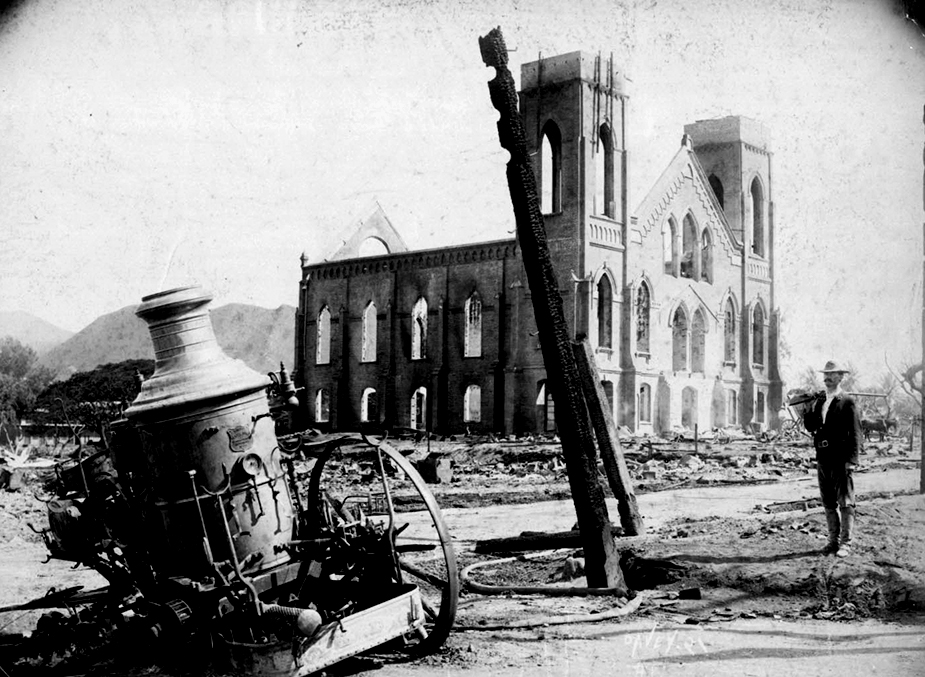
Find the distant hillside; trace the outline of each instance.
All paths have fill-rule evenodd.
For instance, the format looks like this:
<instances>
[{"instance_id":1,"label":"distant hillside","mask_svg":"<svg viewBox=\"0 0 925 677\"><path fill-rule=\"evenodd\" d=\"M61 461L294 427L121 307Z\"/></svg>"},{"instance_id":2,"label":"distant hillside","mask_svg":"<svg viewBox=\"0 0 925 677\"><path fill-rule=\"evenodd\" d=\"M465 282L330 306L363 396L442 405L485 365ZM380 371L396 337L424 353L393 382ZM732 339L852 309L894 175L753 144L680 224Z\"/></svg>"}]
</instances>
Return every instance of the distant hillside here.
<instances>
[{"instance_id":1,"label":"distant hillside","mask_svg":"<svg viewBox=\"0 0 925 677\"><path fill-rule=\"evenodd\" d=\"M42 319L23 311L0 311L0 337L11 336L24 344L34 349L36 353L41 354L69 339L74 333L54 325Z\"/></svg>"},{"instance_id":2,"label":"distant hillside","mask_svg":"<svg viewBox=\"0 0 925 677\"><path fill-rule=\"evenodd\" d=\"M229 356L239 359L260 373L278 370L282 360L291 371L294 351L294 329L295 307L285 305L273 310L245 304L230 304L210 310L218 343ZM62 379L77 371L87 371L102 364L142 358L154 359L153 348L146 324L134 314L136 306L129 306L98 318L85 328L40 358L40 363L51 368Z\"/></svg>"}]
</instances>

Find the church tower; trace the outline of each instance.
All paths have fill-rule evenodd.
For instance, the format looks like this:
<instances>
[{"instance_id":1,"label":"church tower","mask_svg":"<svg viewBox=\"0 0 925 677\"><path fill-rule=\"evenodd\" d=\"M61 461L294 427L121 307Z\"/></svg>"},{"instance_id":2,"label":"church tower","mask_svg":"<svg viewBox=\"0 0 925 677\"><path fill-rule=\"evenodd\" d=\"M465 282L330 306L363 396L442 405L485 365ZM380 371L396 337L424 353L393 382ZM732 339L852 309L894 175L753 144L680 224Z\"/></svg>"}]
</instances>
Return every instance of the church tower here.
<instances>
[{"instance_id":1,"label":"church tower","mask_svg":"<svg viewBox=\"0 0 925 677\"><path fill-rule=\"evenodd\" d=\"M606 263L612 299L616 302L625 283L623 261L628 215L627 196L626 111L628 103L624 79L611 60L581 52L573 52L524 64L521 71L520 109L526 128L528 148L533 158L548 241L565 307L574 335L588 335L597 332L596 322L588 318L596 301L599 272Z\"/></svg>"},{"instance_id":2,"label":"church tower","mask_svg":"<svg viewBox=\"0 0 925 677\"><path fill-rule=\"evenodd\" d=\"M759 123L743 116L728 116L723 118L699 121L685 126L684 131L690 136L697 156L733 233L742 245L741 288L734 291L740 303L738 335L739 341L738 373L742 380L740 409L743 421L775 426L781 402L781 385L778 360L779 317L774 297L774 216L772 185L772 159L768 130Z\"/></svg>"}]
</instances>

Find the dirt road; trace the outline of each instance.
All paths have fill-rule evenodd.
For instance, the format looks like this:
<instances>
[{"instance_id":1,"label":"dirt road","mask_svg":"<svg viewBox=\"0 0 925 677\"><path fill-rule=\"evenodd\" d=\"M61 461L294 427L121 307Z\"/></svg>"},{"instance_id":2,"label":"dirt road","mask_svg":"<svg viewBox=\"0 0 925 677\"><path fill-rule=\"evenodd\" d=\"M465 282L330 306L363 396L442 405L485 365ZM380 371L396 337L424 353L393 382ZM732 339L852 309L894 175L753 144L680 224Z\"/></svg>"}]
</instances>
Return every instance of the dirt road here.
<instances>
[{"instance_id":1,"label":"dirt road","mask_svg":"<svg viewBox=\"0 0 925 677\"><path fill-rule=\"evenodd\" d=\"M815 498L818 494L814 475L771 483L679 489L638 495L638 504L648 533L653 533L673 520L681 518L700 520L712 517L726 518L749 515L756 506L786 501ZM456 543L464 550L478 540L518 535L521 531L565 531L571 529L576 521L572 500L560 500L517 505L500 505L466 509L444 509L443 513ZM911 492L918 487L919 478L917 468L858 473L855 484L858 495ZM616 500L608 498L607 505L612 522L619 522Z\"/></svg>"}]
</instances>

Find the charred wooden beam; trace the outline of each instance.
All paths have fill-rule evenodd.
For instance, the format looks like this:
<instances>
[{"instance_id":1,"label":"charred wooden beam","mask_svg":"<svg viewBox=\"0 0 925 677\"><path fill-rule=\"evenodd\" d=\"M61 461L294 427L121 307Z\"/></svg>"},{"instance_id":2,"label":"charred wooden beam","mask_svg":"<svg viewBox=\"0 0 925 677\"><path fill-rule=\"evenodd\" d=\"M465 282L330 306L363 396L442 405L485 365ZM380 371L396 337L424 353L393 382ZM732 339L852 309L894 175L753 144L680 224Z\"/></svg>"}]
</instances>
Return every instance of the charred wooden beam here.
<instances>
[{"instance_id":1,"label":"charred wooden beam","mask_svg":"<svg viewBox=\"0 0 925 677\"><path fill-rule=\"evenodd\" d=\"M480 540L476 542L473 551L479 554L493 554L557 549L564 548L577 548L582 546L581 536L578 531L552 532L538 532L524 531L519 536ZM611 526L612 536L617 537L623 535L623 529L619 526Z\"/></svg>"},{"instance_id":2,"label":"charred wooden beam","mask_svg":"<svg viewBox=\"0 0 925 677\"><path fill-rule=\"evenodd\" d=\"M521 251L534 309L547 376L556 400L558 425L572 495L586 558L586 574L589 587L615 587L624 585L603 492L597 476L594 442L582 393L556 274L551 259L533 171L527 149L525 128L519 113L515 84L508 67L507 50L499 27L478 40L485 65L496 69L496 75L488 84L492 105L501 113L497 126L501 145L511 155L506 171Z\"/></svg>"},{"instance_id":3,"label":"charred wooden beam","mask_svg":"<svg viewBox=\"0 0 925 677\"><path fill-rule=\"evenodd\" d=\"M631 537L643 532L643 521L639 511L631 480L622 451L610 406L605 394L590 343L586 337L574 345L574 352L581 379L581 385L597 441L597 445L611 489L618 502L618 510L624 532Z\"/></svg>"}]
</instances>

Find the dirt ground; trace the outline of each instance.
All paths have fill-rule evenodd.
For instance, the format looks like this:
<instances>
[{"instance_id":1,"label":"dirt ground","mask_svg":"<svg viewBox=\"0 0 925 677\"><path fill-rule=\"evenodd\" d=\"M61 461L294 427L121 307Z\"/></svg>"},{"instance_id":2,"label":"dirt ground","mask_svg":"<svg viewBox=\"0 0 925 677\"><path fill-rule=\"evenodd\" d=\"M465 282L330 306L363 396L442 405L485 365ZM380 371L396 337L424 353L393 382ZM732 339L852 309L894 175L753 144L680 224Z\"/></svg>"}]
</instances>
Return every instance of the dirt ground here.
<instances>
[{"instance_id":1,"label":"dirt ground","mask_svg":"<svg viewBox=\"0 0 925 677\"><path fill-rule=\"evenodd\" d=\"M854 552L845 559L821 556L826 526L816 498L812 448L802 439L761 441L743 438L726 441L654 440L626 440L624 449L646 526L645 535L618 539L618 547L636 557L636 567L624 566L629 586L646 589L635 608L622 617L589 623L629 602L611 597L485 596L464 590L454 631L442 651L414 662L401 662L393 655L371 655L346 661L329 670L329 674L430 675L600 674L618 671L636 675L687 674L925 674L925 496L918 494L920 449L901 438L868 443L857 478L859 534ZM463 440L395 441L410 458L438 457L451 460L453 480L431 485L453 534L462 568L477 562L500 560L470 573L473 581L495 585L584 585L583 577L574 573L582 552L573 548L531 554L528 561L505 562L511 553L476 554L476 546L485 539L516 536L523 531L568 531L575 524L560 445L546 440ZM95 587L104 583L94 572L46 559L40 537L26 525L47 525L43 506L33 494L39 479L27 477L25 488L0 493L0 607L75 585ZM29 631L39 612L0 613L0 635ZM339 474L346 485L363 475L362 461L347 461ZM163 674L157 668L140 667L119 674ZM618 520L615 501L608 500L612 520ZM555 624L573 615L581 623Z\"/></svg>"}]
</instances>

